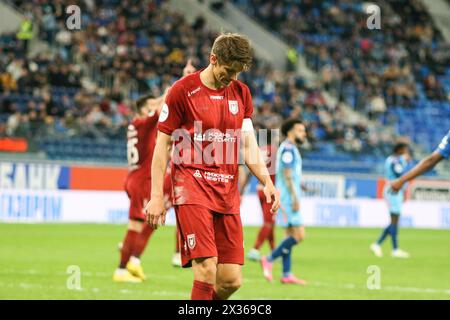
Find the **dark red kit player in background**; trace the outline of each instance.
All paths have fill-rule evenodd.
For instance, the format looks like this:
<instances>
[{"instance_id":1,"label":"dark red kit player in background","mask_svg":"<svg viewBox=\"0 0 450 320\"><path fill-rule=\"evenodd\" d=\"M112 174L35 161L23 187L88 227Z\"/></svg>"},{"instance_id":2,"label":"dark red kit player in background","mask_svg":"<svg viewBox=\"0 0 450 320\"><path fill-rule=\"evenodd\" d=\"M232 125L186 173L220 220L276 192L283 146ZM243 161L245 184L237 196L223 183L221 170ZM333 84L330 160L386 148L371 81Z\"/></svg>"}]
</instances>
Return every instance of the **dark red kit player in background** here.
<instances>
[{"instance_id":1,"label":"dark red kit player in background","mask_svg":"<svg viewBox=\"0 0 450 320\"><path fill-rule=\"evenodd\" d=\"M240 214L240 199L238 187L238 162L239 146L242 142L243 156L246 165L264 187L264 193L268 202L272 202L272 213L277 212L279 205L279 195L274 186L262 157L255 137L251 120L253 109L251 94L247 86L237 79L239 72L249 69L252 59L252 52L248 39L238 34L224 34L215 39L211 52L208 67L181 79L172 86L167 96L159 118L157 142L151 169L152 178L151 199L146 208L147 222L154 228L164 224L166 212L164 205L163 180L169 156L167 150L174 140L172 175L174 206L182 244L181 252L183 267L193 267L194 281L191 295L191 299L226 299L241 286L241 267L244 263L243 235Z\"/></svg>"},{"instance_id":2,"label":"dark red kit player in background","mask_svg":"<svg viewBox=\"0 0 450 320\"><path fill-rule=\"evenodd\" d=\"M141 263L140 258L154 229L145 223L144 209L150 197L151 187L151 173L150 169L156 141L158 119L167 91L165 94L157 98L150 95L141 97L135 102L134 109L135 116L128 128L127 137L127 154L129 170L125 183L125 190L130 200L129 219L128 229L121 247L121 254L119 266L113 274L113 280L117 282L126 282L139 283L146 279ZM172 196L170 173L164 178L164 204L166 209L171 208ZM183 77L196 71L195 70L190 59L183 70ZM181 264L178 246L172 260L173 265Z\"/></svg>"},{"instance_id":3,"label":"dark red kit player in background","mask_svg":"<svg viewBox=\"0 0 450 320\"><path fill-rule=\"evenodd\" d=\"M122 245L121 252L120 263L113 276L113 280L117 282L133 282L137 283L142 282L146 278L141 265L140 258L154 229L143 223L145 219L143 210L149 198L151 183L149 166L151 165L156 139L157 125L159 114L164 96L157 98L150 96L145 96L138 99L135 103L135 117L128 127L127 138L127 155L129 170L125 183L125 189L130 200L129 219L128 229Z\"/></svg>"},{"instance_id":4,"label":"dark red kit player in background","mask_svg":"<svg viewBox=\"0 0 450 320\"><path fill-rule=\"evenodd\" d=\"M248 253L247 258L254 261L259 261L261 257L259 250L267 239L271 251L275 248L275 215L272 214L271 209L271 204L267 202L264 194L262 185L258 183L257 192L260 203L263 216L263 224L259 231L253 247ZM263 135L265 139L265 143L261 143L260 150L269 171L270 176L273 183L275 186L275 178L276 170L275 172L277 148L277 138L272 130L266 130L267 134ZM241 196L244 192L245 188L249 181L250 177L250 173L244 169L240 171L241 179L240 185L241 191Z\"/></svg>"}]
</instances>

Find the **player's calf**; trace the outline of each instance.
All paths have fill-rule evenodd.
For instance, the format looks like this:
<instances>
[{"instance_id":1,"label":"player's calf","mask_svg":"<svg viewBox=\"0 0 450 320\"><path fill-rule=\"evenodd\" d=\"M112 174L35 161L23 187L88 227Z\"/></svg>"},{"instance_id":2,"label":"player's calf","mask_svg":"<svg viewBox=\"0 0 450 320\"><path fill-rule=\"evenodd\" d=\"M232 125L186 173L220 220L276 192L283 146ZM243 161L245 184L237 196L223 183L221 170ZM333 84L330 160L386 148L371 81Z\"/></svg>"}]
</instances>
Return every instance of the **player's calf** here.
<instances>
[{"instance_id":1,"label":"player's calf","mask_svg":"<svg viewBox=\"0 0 450 320\"><path fill-rule=\"evenodd\" d=\"M194 280L191 295L191 300L212 300L214 291L214 284L216 279L217 265L217 257L211 257L207 258L201 258L193 259L192 266L194 274Z\"/></svg>"}]
</instances>

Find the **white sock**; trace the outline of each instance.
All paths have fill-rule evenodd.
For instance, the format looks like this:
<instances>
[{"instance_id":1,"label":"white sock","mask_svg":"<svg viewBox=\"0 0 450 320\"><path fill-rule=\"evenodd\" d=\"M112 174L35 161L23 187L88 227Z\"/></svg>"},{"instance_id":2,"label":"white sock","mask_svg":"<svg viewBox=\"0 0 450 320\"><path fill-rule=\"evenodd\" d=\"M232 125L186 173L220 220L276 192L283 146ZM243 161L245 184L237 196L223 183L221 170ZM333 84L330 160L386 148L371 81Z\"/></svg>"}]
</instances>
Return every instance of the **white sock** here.
<instances>
[{"instance_id":1,"label":"white sock","mask_svg":"<svg viewBox=\"0 0 450 320\"><path fill-rule=\"evenodd\" d=\"M121 268L117 268L116 270L116 274L121 275L125 274L126 270L127 269Z\"/></svg>"},{"instance_id":2,"label":"white sock","mask_svg":"<svg viewBox=\"0 0 450 320\"><path fill-rule=\"evenodd\" d=\"M140 265L141 263L140 259L136 257L132 256L131 256L129 261L133 264L136 265Z\"/></svg>"}]
</instances>

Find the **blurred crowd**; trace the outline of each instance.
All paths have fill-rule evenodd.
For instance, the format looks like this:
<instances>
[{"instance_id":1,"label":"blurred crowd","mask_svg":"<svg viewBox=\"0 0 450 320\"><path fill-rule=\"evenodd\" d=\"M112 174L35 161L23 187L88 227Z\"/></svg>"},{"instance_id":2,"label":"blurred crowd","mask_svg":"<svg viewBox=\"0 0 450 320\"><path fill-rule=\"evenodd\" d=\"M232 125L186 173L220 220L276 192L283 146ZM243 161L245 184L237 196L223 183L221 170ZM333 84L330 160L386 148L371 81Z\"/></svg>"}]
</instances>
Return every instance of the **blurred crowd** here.
<instances>
[{"instance_id":1,"label":"blurred crowd","mask_svg":"<svg viewBox=\"0 0 450 320\"><path fill-rule=\"evenodd\" d=\"M112 0L95 1L87 0L78 3L81 9L81 30L71 31L64 26L67 16L65 9L72 2L63 0L50 1L46 0L22 1L11 1L36 23L39 28L38 37L51 48L29 59L14 34L2 35L0 41L0 135L55 138L88 137L98 139L124 139L132 101L144 93L152 93L157 96L180 76L188 57L198 69L206 66L211 45L216 34L207 29L204 19L200 16L192 23L188 23L182 15L171 10L163 0L126 1ZM392 103L405 104L416 95L414 83L418 66L411 62L413 57L404 41L397 39L414 33L413 20L410 27L412 31L399 30L399 21L388 16L385 29L376 36L371 36L353 26L362 21L349 1L338 1L341 5L328 5L327 1L322 2L322 9L314 1L274 1L263 4L256 0L247 0L255 16L263 19L293 45L300 48L307 58L308 64L322 75L322 84L307 83L294 72L275 72L268 63L256 60L252 69L240 77L249 85L253 95L255 108L254 121L257 127L278 128L282 120L289 117L302 117L309 126L309 148L321 148L342 151L374 153L392 143L392 137L386 135L381 128L370 127L362 118L349 115L342 106L342 102L349 103L357 112L381 113ZM440 70L429 69L424 83L431 98L443 98L434 74ZM415 32L420 49L424 38L434 40L434 30L425 25ZM330 104L324 97L323 88L341 97L339 104ZM439 50L432 52L418 50L416 54L425 59L440 59ZM314 34L323 36L328 41L318 41Z\"/></svg>"},{"instance_id":2,"label":"blurred crowd","mask_svg":"<svg viewBox=\"0 0 450 320\"><path fill-rule=\"evenodd\" d=\"M450 46L439 36L421 0L404 0L376 1L381 13L380 30L367 28L368 15L366 11L369 2L350 0L327 0L323 1L305 0L299 1L233 0L237 5L285 39L294 48L305 55L308 66L320 74L325 88L354 108L369 115L384 113L389 106L398 106L409 107L414 99L418 98L417 84L426 99L445 101L449 98L438 78L445 73L450 61Z\"/></svg>"}]
</instances>

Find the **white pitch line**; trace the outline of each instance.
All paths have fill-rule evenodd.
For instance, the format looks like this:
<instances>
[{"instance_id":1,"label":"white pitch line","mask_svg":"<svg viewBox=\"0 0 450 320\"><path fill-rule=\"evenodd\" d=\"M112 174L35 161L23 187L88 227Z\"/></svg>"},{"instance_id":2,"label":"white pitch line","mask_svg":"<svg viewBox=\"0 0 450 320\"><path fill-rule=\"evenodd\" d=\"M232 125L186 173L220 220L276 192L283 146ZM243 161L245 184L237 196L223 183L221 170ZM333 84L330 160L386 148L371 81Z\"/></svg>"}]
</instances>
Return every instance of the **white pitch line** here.
<instances>
[{"instance_id":1,"label":"white pitch line","mask_svg":"<svg viewBox=\"0 0 450 320\"><path fill-rule=\"evenodd\" d=\"M95 293L103 291L98 288L82 288L78 290L73 290L65 288L62 286L57 286L37 284L26 283L22 282L18 284L12 283L4 283L0 282L0 285L5 288L12 288L19 287L24 290L39 289L46 290L50 289L55 290L59 290L79 292L84 292L83 291L87 292L91 291ZM187 298L187 295L179 292L163 291L156 291L128 289L123 289L116 291L123 294L134 294L138 293L145 294L161 296L177 296ZM108 292L112 292L109 289Z\"/></svg>"},{"instance_id":2,"label":"white pitch line","mask_svg":"<svg viewBox=\"0 0 450 320\"><path fill-rule=\"evenodd\" d=\"M46 275L67 276L70 274L63 272L40 272L36 270L31 269L29 270L18 270L9 269L5 270L0 270L0 276L3 272L3 274L14 274L33 275L37 275L41 276ZM81 269L81 277L93 277L108 278L112 277L113 273L113 272L109 273L103 272L96 272L82 271ZM162 279L175 280L179 280L179 277L172 275L158 275L157 278Z\"/></svg>"},{"instance_id":3,"label":"white pitch line","mask_svg":"<svg viewBox=\"0 0 450 320\"><path fill-rule=\"evenodd\" d=\"M432 294L450 294L450 289L422 288L415 287L389 286L383 286L378 290L371 290L369 291L380 292L384 291L399 292L425 293ZM364 286L351 283L345 283L337 284L314 281L308 282L308 286L323 287L335 288L352 290L360 288L361 289L366 289ZM23 270L16 270L10 269L8 270L0 270L0 276L2 273L9 274L18 274L41 275L47 274L50 275L55 274L58 276L67 276L68 274L63 272L51 273L45 273L33 269ZM112 273L100 272L84 272L82 271L80 276L108 278L112 276ZM179 281L179 277L171 275L159 275L155 278L167 280ZM263 279L256 279L244 278L244 283L259 282L257 283L267 282ZM123 294L128 294L127 290L123 288ZM185 296L178 293L173 294L184 297ZM45 288L51 288L51 286L45 286ZM25 286L31 284L20 284ZM140 291L144 293L149 291ZM168 295L172 295L173 293L169 293ZM93 288L99 291L98 288ZM152 292L152 294L157 291Z\"/></svg>"},{"instance_id":4,"label":"white pitch line","mask_svg":"<svg viewBox=\"0 0 450 320\"><path fill-rule=\"evenodd\" d=\"M387 290L385 291L403 292L426 293L431 293L450 294L450 289L423 288L412 287L390 286L381 286L380 290L369 290L372 291L380 291ZM368 289L362 285L359 285L351 283L336 284L320 282L314 281L310 281L312 282L308 282L307 286L312 286L334 288L347 289L352 290L360 288L361 289ZM262 279L244 279L244 282L267 282L266 280Z\"/></svg>"}]
</instances>

